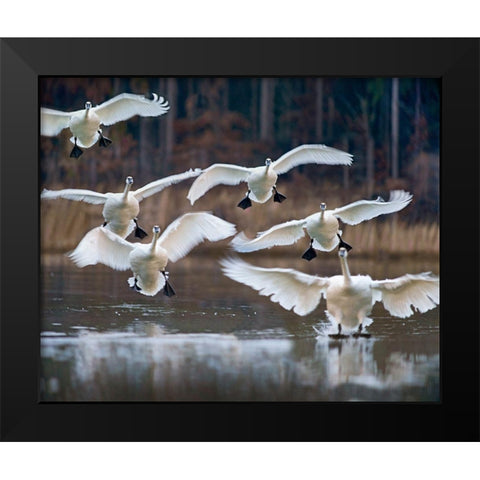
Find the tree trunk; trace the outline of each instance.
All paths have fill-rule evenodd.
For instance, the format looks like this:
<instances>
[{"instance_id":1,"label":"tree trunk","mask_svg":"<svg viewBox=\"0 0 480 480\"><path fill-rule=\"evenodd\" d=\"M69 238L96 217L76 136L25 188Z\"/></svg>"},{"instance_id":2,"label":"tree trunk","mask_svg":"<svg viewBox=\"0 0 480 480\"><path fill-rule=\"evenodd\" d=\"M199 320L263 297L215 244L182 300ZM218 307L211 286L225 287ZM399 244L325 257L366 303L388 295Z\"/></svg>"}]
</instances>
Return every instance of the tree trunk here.
<instances>
[{"instance_id":1,"label":"tree trunk","mask_svg":"<svg viewBox=\"0 0 480 480\"><path fill-rule=\"evenodd\" d=\"M274 105L274 78L262 78L261 83L261 95L260 128L260 136L261 140L271 143L273 143L274 135L273 121Z\"/></svg>"},{"instance_id":2,"label":"tree trunk","mask_svg":"<svg viewBox=\"0 0 480 480\"><path fill-rule=\"evenodd\" d=\"M167 84L166 89L166 97L169 102L170 108L169 112L163 117L165 118L159 117L161 122L163 119L165 136L164 136L163 141L164 145L163 150L164 153L162 165L162 174L167 176L170 172L170 168L172 164L173 150L175 139L174 125L177 109L177 86L176 79L172 78L168 78L166 81Z\"/></svg>"},{"instance_id":3,"label":"tree trunk","mask_svg":"<svg viewBox=\"0 0 480 480\"><path fill-rule=\"evenodd\" d=\"M421 149L420 130L421 101L420 79L417 78L415 86L416 94L415 108L414 127L414 156L418 155Z\"/></svg>"},{"instance_id":4,"label":"tree trunk","mask_svg":"<svg viewBox=\"0 0 480 480\"><path fill-rule=\"evenodd\" d=\"M398 146L399 138L399 111L398 107L399 99L399 78L393 78L392 81L392 105L391 103L392 121L391 139L392 147L391 155L392 161L392 169L391 174L394 179L398 178L399 174Z\"/></svg>"},{"instance_id":5,"label":"tree trunk","mask_svg":"<svg viewBox=\"0 0 480 480\"><path fill-rule=\"evenodd\" d=\"M317 78L315 82L316 99L315 118L315 132L316 138L315 136L317 142L322 142L323 138L323 78Z\"/></svg>"}]
</instances>

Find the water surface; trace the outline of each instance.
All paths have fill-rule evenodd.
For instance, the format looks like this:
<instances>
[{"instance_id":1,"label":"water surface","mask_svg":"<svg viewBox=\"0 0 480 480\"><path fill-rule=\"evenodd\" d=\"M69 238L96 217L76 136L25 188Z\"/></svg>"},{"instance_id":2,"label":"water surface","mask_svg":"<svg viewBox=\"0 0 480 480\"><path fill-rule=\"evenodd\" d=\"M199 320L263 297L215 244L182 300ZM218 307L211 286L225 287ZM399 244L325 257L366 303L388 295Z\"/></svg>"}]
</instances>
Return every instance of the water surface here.
<instances>
[{"instance_id":1,"label":"water surface","mask_svg":"<svg viewBox=\"0 0 480 480\"><path fill-rule=\"evenodd\" d=\"M78 269L63 256L42 256L41 400L54 401L435 401L440 400L439 381L439 308L404 319L394 318L378 303L371 314L374 321L368 328L371 338L333 340L327 335L336 328L326 320L324 300L311 315L300 317L222 275L215 256L192 255L169 266L170 280L178 295L169 298L160 293L153 297L144 296L128 288L127 282L130 272L119 272L100 265ZM367 273L375 279L393 278L405 273L438 272L438 263L431 261L401 260L367 261L352 257L348 258L352 274ZM308 263L298 258L278 258L244 255L244 260L263 266L291 267L309 273L327 276L339 273L338 258L318 258Z\"/></svg>"}]
</instances>

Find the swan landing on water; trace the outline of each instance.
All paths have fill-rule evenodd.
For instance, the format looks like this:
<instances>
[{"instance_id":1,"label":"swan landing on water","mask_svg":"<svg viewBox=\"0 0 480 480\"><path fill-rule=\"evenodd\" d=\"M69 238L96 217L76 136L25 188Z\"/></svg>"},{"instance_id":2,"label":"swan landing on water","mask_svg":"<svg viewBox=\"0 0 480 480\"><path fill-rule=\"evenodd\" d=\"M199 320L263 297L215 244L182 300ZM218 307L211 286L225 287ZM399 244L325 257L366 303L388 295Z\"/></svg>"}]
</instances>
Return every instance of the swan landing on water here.
<instances>
[{"instance_id":1,"label":"swan landing on water","mask_svg":"<svg viewBox=\"0 0 480 480\"><path fill-rule=\"evenodd\" d=\"M168 281L168 274L165 270L168 262L175 262L185 256L196 246L205 240L218 241L234 235L236 230L234 225L207 212L196 212L182 215L172 222L160 236L160 230L158 226L153 227L153 238L151 244L131 243L103 227L96 227L85 235L76 248L69 256L76 265L81 268L90 265L101 263L117 270L132 270L134 276L127 280L130 287L145 295L153 296L163 287L164 295L171 296L176 294Z\"/></svg>"},{"instance_id":2,"label":"swan landing on water","mask_svg":"<svg viewBox=\"0 0 480 480\"><path fill-rule=\"evenodd\" d=\"M126 185L123 192L117 193L105 193L105 194L83 189L67 189L55 191L44 189L41 194L41 199L56 199L61 198L76 201L81 201L92 204L105 204L102 213L105 221L103 225L104 227L123 238L125 238L135 229L135 237L142 239L148 234L139 227L137 217L139 213L139 204L143 199L161 191L168 186L178 183L186 179L198 176L202 171L199 169L185 171L186 172L169 176L152 182L136 190L130 191L134 179L130 176L126 177Z\"/></svg>"},{"instance_id":3,"label":"swan landing on water","mask_svg":"<svg viewBox=\"0 0 480 480\"><path fill-rule=\"evenodd\" d=\"M288 171L293 167L304 164L351 165L352 161L352 155L337 149L323 145L302 145L282 155L276 162L267 157L264 166L250 168L231 164L214 164L209 167L195 180L190 189L187 196L192 205L209 190L218 184L237 185L245 181L248 185L247 195L237 206L243 209L249 208L252 204L251 200L260 203L265 203L273 194L274 202L280 203L287 198L276 190L276 182L279 175Z\"/></svg>"},{"instance_id":4,"label":"swan landing on water","mask_svg":"<svg viewBox=\"0 0 480 480\"><path fill-rule=\"evenodd\" d=\"M46 136L57 136L64 128L69 128L73 136L69 139L74 145L69 157L77 158L84 152L78 147L89 148L99 140L99 146L106 147L110 144L111 140L103 136L100 125L109 126L137 115L144 117L160 116L168 112L169 108L168 101L153 92L151 100L145 96L127 93L123 93L93 108L91 101L86 101L84 109L71 112L65 112L42 107L40 121L40 134Z\"/></svg>"},{"instance_id":5,"label":"swan landing on water","mask_svg":"<svg viewBox=\"0 0 480 480\"><path fill-rule=\"evenodd\" d=\"M225 275L258 291L261 295L270 297L271 301L278 303L287 310L291 310L298 315L303 316L312 312L318 305L323 295L327 303L327 317L338 324L338 334L330 336L343 339L342 327L358 329L354 336L370 336L362 332L364 323L373 321L368 317L376 301L383 302L384 307L394 316L404 318L411 316L414 312L411 307L423 313L439 305L439 278L429 273L407 274L397 278L377 281L366 275L351 275L347 261L347 250L341 247L338 253L343 274L330 277L321 277L305 274L293 269L273 268L264 268L253 266L237 258L230 258L220 261Z\"/></svg>"},{"instance_id":6,"label":"swan landing on water","mask_svg":"<svg viewBox=\"0 0 480 480\"><path fill-rule=\"evenodd\" d=\"M379 197L377 200L362 200L331 210L326 210L326 203L320 203L320 211L300 220L292 220L275 226L264 232L260 232L255 239L250 239L242 232L232 240L231 245L237 252L249 252L276 246L293 244L305 235L305 230L310 237L310 246L301 257L309 261L317 256L314 249L325 251L331 251L338 245L349 250L353 248L341 238L342 232L339 228L338 218L347 224L354 225L381 215L396 212L406 207L412 199L412 194L401 190L390 191L389 201L385 201Z\"/></svg>"}]
</instances>

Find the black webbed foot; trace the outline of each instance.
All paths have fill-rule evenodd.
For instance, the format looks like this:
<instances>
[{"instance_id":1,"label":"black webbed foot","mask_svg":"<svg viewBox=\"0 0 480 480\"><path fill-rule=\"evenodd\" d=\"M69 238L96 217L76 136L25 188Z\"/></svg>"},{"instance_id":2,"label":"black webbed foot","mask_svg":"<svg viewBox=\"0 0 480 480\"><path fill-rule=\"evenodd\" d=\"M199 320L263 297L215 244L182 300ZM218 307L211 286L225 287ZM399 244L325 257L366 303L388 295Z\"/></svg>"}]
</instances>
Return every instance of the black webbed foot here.
<instances>
[{"instance_id":1,"label":"black webbed foot","mask_svg":"<svg viewBox=\"0 0 480 480\"><path fill-rule=\"evenodd\" d=\"M313 244L313 240L311 240L310 245L310 247L306 250L302 256L302 258L308 261L309 261L316 257L317 255L315 251L312 246Z\"/></svg>"},{"instance_id":2,"label":"black webbed foot","mask_svg":"<svg viewBox=\"0 0 480 480\"><path fill-rule=\"evenodd\" d=\"M357 332L352 334L352 337L357 338L370 338L372 334L364 333Z\"/></svg>"},{"instance_id":3,"label":"black webbed foot","mask_svg":"<svg viewBox=\"0 0 480 480\"><path fill-rule=\"evenodd\" d=\"M168 281L168 276L167 272L162 272L165 278L165 284L163 289L163 293L168 297L171 297L175 295L176 294L173 288Z\"/></svg>"},{"instance_id":4,"label":"black webbed foot","mask_svg":"<svg viewBox=\"0 0 480 480\"><path fill-rule=\"evenodd\" d=\"M335 334L331 334L327 335L331 338L336 339L344 339L348 338L348 335L343 334L339 333Z\"/></svg>"},{"instance_id":5,"label":"black webbed foot","mask_svg":"<svg viewBox=\"0 0 480 480\"><path fill-rule=\"evenodd\" d=\"M70 157L73 158L78 158L82 155L83 151L77 145L75 140L75 144L70 154Z\"/></svg>"},{"instance_id":6,"label":"black webbed foot","mask_svg":"<svg viewBox=\"0 0 480 480\"><path fill-rule=\"evenodd\" d=\"M281 194L277 191L276 187L273 187L274 192L273 201L279 203L283 202L287 197L282 194Z\"/></svg>"},{"instance_id":7,"label":"black webbed foot","mask_svg":"<svg viewBox=\"0 0 480 480\"><path fill-rule=\"evenodd\" d=\"M112 142L110 139L104 136L103 136L101 132L98 132L100 136L99 145L101 147L108 147Z\"/></svg>"},{"instance_id":8,"label":"black webbed foot","mask_svg":"<svg viewBox=\"0 0 480 480\"><path fill-rule=\"evenodd\" d=\"M342 240L341 236L337 233L337 235L340 241L339 243L339 247L337 248L344 248L348 251L350 251L353 247L348 244Z\"/></svg>"},{"instance_id":9,"label":"black webbed foot","mask_svg":"<svg viewBox=\"0 0 480 480\"><path fill-rule=\"evenodd\" d=\"M237 207L239 207L245 210L246 209L250 207L251 207L252 203L247 194L247 196L237 204Z\"/></svg>"},{"instance_id":10,"label":"black webbed foot","mask_svg":"<svg viewBox=\"0 0 480 480\"><path fill-rule=\"evenodd\" d=\"M137 219L134 219L135 224L136 226L134 234L135 237L142 239L149 235L148 234L148 233L144 231L141 227L139 227Z\"/></svg>"},{"instance_id":11,"label":"black webbed foot","mask_svg":"<svg viewBox=\"0 0 480 480\"><path fill-rule=\"evenodd\" d=\"M138 292L142 290L138 285L136 276L134 279L134 284L130 287L133 289Z\"/></svg>"}]
</instances>

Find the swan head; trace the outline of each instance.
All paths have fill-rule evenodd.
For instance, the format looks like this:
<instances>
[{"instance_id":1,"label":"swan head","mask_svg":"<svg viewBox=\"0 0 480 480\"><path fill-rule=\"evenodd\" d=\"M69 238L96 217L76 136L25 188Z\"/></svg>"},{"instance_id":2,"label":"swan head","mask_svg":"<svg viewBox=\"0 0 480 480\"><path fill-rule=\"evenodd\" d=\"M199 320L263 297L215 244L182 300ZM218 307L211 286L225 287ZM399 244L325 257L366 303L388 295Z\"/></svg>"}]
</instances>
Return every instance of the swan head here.
<instances>
[{"instance_id":1,"label":"swan head","mask_svg":"<svg viewBox=\"0 0 480 480\"><path fill-rule=\"evenodd\" d=\"M267 167L271 165L272 161L270 158L268 158L265 160L265 164Z\"/></svg>"},{"instance_id":2,"label":"swan head","mask_svg":"<svg viewBox=\"0 0 480 480\"><path fill-rule=\"evenodd\" d=\"M126 179L126 184L129 185L133 184L133 177L129 176L127 176Z\"/></svg>"},{"instance_id":3,"label":"swan head","mask_svg":"<svg viewBox=\"0 0 480 480\"><path fill-rule=\"evenodd\" d=\"M157 225L156 224L153 228L153 231L154 235L158 235L160 232L160 227Z\"/></svg>"},{"instance_id":4,"label":"swan head","mask_svg":"<svg viewBox=\"0 0 480 480\"><path fill-rule=\"evenodd\" d=\"M92 107L92 103L89 101L88 100L85 104L85 109L88 110Z\"/></svg>"},{"instance_id":5,"label":"swan head","mask_svg":"<svg viewBox=\"0 0 480 480\"><path fill-rule=\"evenodd\" d=\"M341 247L338 252L339 257L343 258L347 258L348 254L347 250L345 248Z\"/></svg>"},{"instance_id":6,"label":"swan head","mask_svg":"<svg viewBox=\"0 0 480 480\"><path fill-rule=\"evenodd\" d=\"M326 209L326 203L322 202L320 205L320 207L321 211L325 211Z\"/></svg>"}]
</instances>

